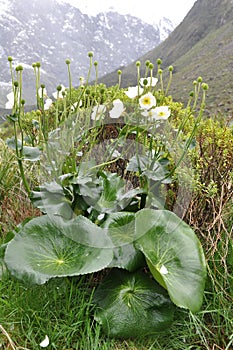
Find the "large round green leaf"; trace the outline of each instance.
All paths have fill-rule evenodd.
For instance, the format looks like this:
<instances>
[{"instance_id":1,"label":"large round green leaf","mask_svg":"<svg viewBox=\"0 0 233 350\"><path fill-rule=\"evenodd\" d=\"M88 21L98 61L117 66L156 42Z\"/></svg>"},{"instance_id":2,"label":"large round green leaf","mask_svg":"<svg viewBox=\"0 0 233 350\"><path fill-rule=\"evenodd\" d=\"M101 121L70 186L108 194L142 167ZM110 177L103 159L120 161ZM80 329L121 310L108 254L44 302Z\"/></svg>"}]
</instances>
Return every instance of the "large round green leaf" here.
<instances>
[{"instance_id":1,"label":"large round green leaf","mask_svg":"<svg viewBox=\"0 0 233 350\"><path fill-rule=\"evenodd\" d=\"M93 300L97 307L95 318L102 326L104 333L111 337L142 337L156 333L167 328L172 322L174 310L174 306L168 296L166 291L147 275L140 272L132 273L119 269L111 271L111 272L97 289L94 294Z\"/></svg>"},{"instance_id":2,"label":"large round green leaf","mask_svg":"<svg viewBox=\"0 0 233 350\"><path fill-rule=\"evenodd\" d=\"M22 228L8 244L5 254L5 261L8 268L14 276L18 278L31 281L33 283L41 284L53 277L59 277L85 274L101 270L109 265L113 257L113 253L111 249L102 249L78 243L64 235L65 231L70 230L69 222L64 223L61 218L51 216L43 216L33 219L22 227ZM77 234L80 228L74 225L70 227L76 230Z\"/></svg>"},{"instance_id":3,"label":"large round green leaf","mask_svg":"<svg viewBox=\"0 0 233 350\"><path fill-rule=\"evenodd\" d=\"M206 273L206 268L204 254L200 243L193 230L184 222L172 212L164 210L158 210L144 209L136 214L136 236L141 236L136 243L136 248L142 251L148 261L148 265L153 275L158 282L167 289L171 299L177 306L187 308L194 312L198 311L202 304Z\"/></svg>"}]
</instances>

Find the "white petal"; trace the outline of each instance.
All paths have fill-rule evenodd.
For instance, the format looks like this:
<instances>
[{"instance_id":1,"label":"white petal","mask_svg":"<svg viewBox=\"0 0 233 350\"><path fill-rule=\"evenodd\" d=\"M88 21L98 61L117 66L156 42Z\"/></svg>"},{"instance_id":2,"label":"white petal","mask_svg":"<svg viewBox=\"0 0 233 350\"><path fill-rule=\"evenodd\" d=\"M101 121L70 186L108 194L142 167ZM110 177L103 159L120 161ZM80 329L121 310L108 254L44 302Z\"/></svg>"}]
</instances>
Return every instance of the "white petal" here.
<instances>
[{"instance_id":1,"label":"white petal","mask_svg":"<svg viewBox=\"0 0 233 350\"><path fill-rule=\"evenodd\" d=\"M92 111L91 118L93 120L99 120L104 118L104 113L106 110L106 106L104 105L96 105L98 106L94 106Z\"/></svg>"},{"instance_id":2,"label":"white petal","mask_svg":"<svg viewBox=\"0 0 233 350\"><path fill-rule=\"evenodd\" d=\"M158 79L154 77L146 77L148 78L142 78L140 79L140 83L142 86L146 86L144 84L144 80L146 79L147 81L146 87L147 86L151 86L152 87L156 86L156 85L158 81Z\"/></svg>"},{"instance_id":3,"label":"white petal","mask_svg":"<svg viewBox=\"0 0 233 350\"><path fill-rule=\"evenodd\" d=\"M49 339L47 335L46 334L45 338L39 345L44 348L48 346L49 344Z\"/></svg>"},{"instance_id":4,"label":"white petal","mask_svg":"<svg viewBox=\"0 0 233 350\"><path fill-rule=\"evenodd\" d=\"M142 94L143 93L143 89L141 87L135 86L133 87L129 87L127 91L124 91L125 94L130 98L134 98Z\"/></svg>"},{"instance_id":5,"label":"white petal","mask_svg":"<svg viewBox=\"0 0 233 350\"><path fill-rule=\"evenodd\" d=\"M160 273L164 275L168 274L168 270L167 269L163 264L160 269Z\"/></svg>"},{"instance_id":6,"label":"white petal","mask_svg":"<svg viewBox=\"0 0 233 350\"><path fill-rule=\"evenodd\" d=\"M52 99L46 99L44 106L44 110L48 110L52 104L53 103Z\"/></svg>"},{"instance_id":7,"label":"white petal","mask_svg":"<svg viewBox=\"0 0 233 350\"><path fill-rule=\"evenodd\" d=\"M5 108L6 109L12 109L13 108L13 104L12 101L8 101L7 103L6 101Z\"/></svg>"},{"instance_id":8,"label":"white petal","mask_svg":"<svg viewBox=\"0 0 233 350\"><path fill-rule=\"evenodd\" d=\"M124 111L125 109L123 104L121 100L119 99L117 99L113 101L113 106L114 106L110 112L109 111L110 118L119 118Z\"/></svg>"}]
</instances>

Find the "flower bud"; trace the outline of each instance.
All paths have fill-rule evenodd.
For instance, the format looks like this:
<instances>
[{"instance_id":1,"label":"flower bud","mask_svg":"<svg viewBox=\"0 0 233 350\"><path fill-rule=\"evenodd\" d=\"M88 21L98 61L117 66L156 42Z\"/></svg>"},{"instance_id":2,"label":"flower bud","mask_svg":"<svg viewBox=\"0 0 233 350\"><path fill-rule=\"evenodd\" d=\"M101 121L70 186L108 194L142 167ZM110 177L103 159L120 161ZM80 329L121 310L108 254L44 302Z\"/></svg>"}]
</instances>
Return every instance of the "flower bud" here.
<instances>
[{"instance_id":1,"label":"flower bud","mask_svg":"<svg viewBox=\"0 0 233 350\"><path fill-rule=\"evenodd\" d=\"M204 90L208 90L209 87L208 84L204 83L202 83L202 89Z\"/></svg>"},{"instance_id":2,"label":"flower bud","mask_svg":"<svg viewBox=\"0 0 233 350\"><path fill-rule=\"evenodd\" d=\"M149 66L150 62L150 60L146 60L145 64L147 68Z\"/></svg>"},{"instance_id":3,"label":"flower bud","mask_svg":"<svg viewBox=\"0 0 233 350\"><path fill-rule=\"evenodd\" d=\"M44 89L45 89L45 85L43 84L41 84L41 88Z\"/></svg>"},{"instance_id":4,"label":"flower bud","mask_svg":"<svg viewBox=\"0 0 233 350\"><path fill-rule=\"evenodd\" d=\"M197 80L199 84L200 83L202 82L202 77L201 76L199 77L198 78Z\"/></svg>"},{"instance_id":5,"label":"flower bud","mask_svg":"<svg viewBox=\"0 0 233 350\"><path fill-rule=\"evenodd\" d=\"M135 63L136 67L140 67L141 63L140 61L136 61L136 65Z\"/></svg>"},{"instance_id":6,"label":"flower bud","mask_svg":"<svg viewBox=\"0 0 233 350\"><path fill-rule=\"evenodd\" d=\"M149 69L153 69L154 68L154 64L152 63L149 64Z\"/></svg>"},{"instance_id":7,"label":"flower bud","mask_svg":"<svg viewBox=\"0 0 233 350\"><path fill-rule=\"evenodd\" d=\"M98 62L96 61L94 61L94 65L95 67L98 66Z\"/></svg>"},{"instance_id":8,"label":"flower bud","mask_svg":"<svg viewBox=\"0 0 233 350\"><path fill-rule=\"evenodd\" d=\"M157 64L160 65L162 64L162 61L159 57L157 60Z\"/></svg>"},{"instance_id":9,"label":"flower bud","mask_svg":"<svg viewBox=\"0 0 233 350\"><path fill-rule=\"evenodd\" d=\"M62 86L60 85L57 86L57 91L61 91L62 90Z\"/></svg>"},{"instance_id":10,"label":"flower bud","mask_svg":"<svg viewBox=\"0 0 233 350\"><path fill-rule=\"evenodd\" d=\"M22 98L21 103L22 106L25 105L25 100L23 99Z\"/></svg>"},{"instance_id":11,"label":"flower bud","mask_svg":"<svg viewBox=\"0 0 233 350\"><path fill-rule=\"evenodd\" d=\"M90 58L94 56L93 52L91 51L88 52L88 57Z\"/></svg>"},{"instance_id":12,"label":"flower bud","mask_svg":"<svg viewBox=\"0 0 233 350\"><path fill-rule=\"evenodd\" d=\"M148 82L149 81L145 78L143 81L143 85L147 86Z\"/></svg>"},{"instance_id":13,"label":"flower bud","mask_svg":"<svg viewBox=\"0 0 233 350\"><path fill-rule=\"evenodd\" d=\"M36 67L39 68L41 67L41 63L40 62L36 62Z\"/></svg>"},{"instance_id":14,"label":"flower bud","mask_svg":"<svg viewBox=\"0 0 233 350\"><path fill-rule=\"evenodd\" d=\"M13 61L13 58L10 56L8 56L8 61L11 62Z\"/></svg>"},{"instance_id":15,"label":"flower bud","mask_svg":"<svg viewBox=\"0 0 233 350\"><path fill-rule=\"evenodd\" d=\"M123 73L121 72L123 71L119 70L117 71L118 75L121 75Z\"/></svg>"},{"instance_id":16,"label":"flower bud","mask_svg":"<svg viewBox=\"0 0 233 350\"><path fill-rule=\"evenodd\" d=\"M194 96L194 92L192 91L190 91L189 96L192 97Z\"/></svg>"},{"instance_id":17,"label":"flower bud","mask_svg":"<svg viewBox=\"0 0 233 350\"><path fill-rule=\"evenodd\" d=\"M65 61L65 62L68 66L71 62L70 59L67 58Z\"/></svg>"},{"instance_id":18,"label":"flower bud","mask_svg":"<svg viewBox=\"0 0 233 350\"><path fill-rule=\"evenodd\" d=\"M163 70L161 69L160 70L159 68L158 73L160 76L163 72Z\"/></svg>"},{"instance_id":19,"label":"flower bud","mask_svg":"<svg viewBox=\"0 0 233 350\"><path fill-rule=\"evenodd\" d=\"M197 81L195 79L193 82L194 87L195 86L197 85Z\"/></svg>"},{"instance_id":20,"label":"flower bud","mask_svg":"<svg viewBox=\"0 0 233 350\"><path fill-rule=\"evenodd\" d=\"M171 64L168 69L171 73L172 72L174 68Z\"/></svg>"},{"instance_id":21,"label":"flower bud","mask_svg":"<svg viewBox=\"0 0 233 350\"><path fill-rule=\"evenodd\" d=\"M23 67L24 66L20 65L15 68L17 72L18 71L23 71Z\"/></svg>"},{"instance_id":22,"label":"flower bud","mask_svg":"<svg viewBox=\"0 0 233 350\"><path fill-rule=\"evenodd\" d=\"M19 85L18 81L14 81L14 87L18 87Z\"/></svg>"}]
</instances>

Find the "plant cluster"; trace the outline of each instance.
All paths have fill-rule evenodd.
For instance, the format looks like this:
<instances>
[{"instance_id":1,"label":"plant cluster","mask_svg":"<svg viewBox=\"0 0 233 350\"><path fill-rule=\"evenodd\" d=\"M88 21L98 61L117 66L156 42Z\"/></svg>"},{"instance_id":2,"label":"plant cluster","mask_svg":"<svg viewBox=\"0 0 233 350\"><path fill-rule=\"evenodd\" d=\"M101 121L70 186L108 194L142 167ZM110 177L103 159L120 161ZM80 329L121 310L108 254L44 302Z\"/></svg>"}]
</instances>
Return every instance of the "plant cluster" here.
<instances>
[{"instance_id":1,"label":"plant cluster","mask_svg":"<svg viewBox=\"0 0 233 350\"><path fill-rule=\"evenodd\" d=\"M40 208L42 215L23 222L11 233L11 237L2 245L1 250L5 265L12 275L29 283L43 284L55 277L70 278L103 270L110 272L95 290L93 301L96 305L95 320L100 323L104 332L109 336L125 338L155 334L170 326L177 307L196 312L201 308L206 278L206 264L202 247L193 229L181 219L188 207L192 188L193 173L188 154L193 145L196 132L201 122L207 86L198 78L186 109L182 113L183 118L178 128L168 119L174 116L174 121L180 107L167 96L172 76L172 67L169 67L170 78L165 89L162 77L161 60L157 60L157 72L151 62L146 62L146 73L144 77L140 77L140 62L136 62L138 86L120 89L120 72L118 85L110 89L96 82L91 86L88 82L91 71L77 89L72 86L69 60L66 61L69 77L69 89L59 85L52 98L48 98L45 86L40 83L40 63L35 64L37 110L25 115L22 97L22 65L13 72L11 58L9 58L13 91L8 97L8 107L12 107L12 113L8 116L14 127L14 136L7 140L7 144L15 153L24 187L35 207ZM25 167L32 163L37 170L37 180L30 184L25 173ZM176 197L169 211L169 189L176 186ZM200 110L196 113L199 91L203 92ZM191 119L193 124L188 133L184 133ZM91 70L93 54L89 53ZM98 64L93 62L97 73Z\"/></svg>"}]
</instances>

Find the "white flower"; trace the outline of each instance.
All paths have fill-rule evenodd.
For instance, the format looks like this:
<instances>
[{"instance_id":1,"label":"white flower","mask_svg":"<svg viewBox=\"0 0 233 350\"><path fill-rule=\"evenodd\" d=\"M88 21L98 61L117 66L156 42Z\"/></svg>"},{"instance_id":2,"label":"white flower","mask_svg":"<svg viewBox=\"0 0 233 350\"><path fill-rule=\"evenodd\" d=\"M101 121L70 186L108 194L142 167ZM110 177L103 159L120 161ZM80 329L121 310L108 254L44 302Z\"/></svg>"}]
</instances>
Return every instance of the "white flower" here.
<instances>
[{"instance_id":1,"label":"white flower","mask_svg":"<svg viewBox=\"0 0 233 350\"><path fill-rule=\"evenodd\" d=\"M56 99L59 98L63 98L63 96L62 92L66 92L66 88L63 84L59 85L61 86L61 90L59 91L55 91L53 94L52 92L52 96Z\"/></svg>"},{"instance_id":2,"label":"white flower","mask_svg":"<svg viewBox=\"0 0 233 350\"><path fill-rule=\"evenodd\" d=\"M44 106L44 110L48 110L52 104L53 103L52 99L46 99L45 102Z\"/></svg>"},{"instance_id":3,"label":"white flower","mask_svg":"<svg viewBox=\"0 0 233 350\"><path fill-rule=\"evenodd\" d=\"M171 112L168 106L159 106L154 109L154 112L156 120L164 120L168 119L171 113Z\"/></svg>"},{"instance_id":4,"label":"white flower","mask_svg":"<svg viewBox=\"0 0 233 350\"><path fill-rule=\"evenodd\" d=\"M7 109L12 109L14 105L14 92L12 91L13 92L8 93L6 97L7 97L8 101L6 102L5 107Z\"/></svg>"},{"instance_id":5,"label":"white flower","mask_svg":"<svg viewBox=\"0 0 233 350\"><path fill-rule=\"evenodd\" d=\"M156 120L165 120L169 117L171 112L170 111L168 106L159 106L161 107L157 107L148 111L147 110L141 113L143 116L149 118L147 119Z\"/></svg>"},{"instance_id":6,"label":"white flower","mask_svg":"<svg viewBox=\"0 0 233 350\"><path fill-rule=\"evenodd\" d=\"M139 102L140 107L143 109L144 109L148 110L155 106L156 106L156 99L150 92L146 94L144 94L144 95L140 97Z\"/></svg>"},{"instance_id":7,"label":"white flower","mask_svg":"<svg viewBox=\"0 0 233 350\"><path fill-rule=\"evenodd\" d=\"M42 92L43 90L43 97L46 97L47 96L47 92L46 88L44 88L42 89L41 86L38 90L38 94L41 99L42 97Z\"/></svg>"},{"instance_id":8,"label":"white flower","mask_svg":"<svg viewBox=\"0 0 233 350\"><path fill-rule=\"evenodd\" d=\"M142 94L143 92L143 88L136 86L134 87L129 87L127 91L124 91L125 94L130 98L134 98Z\"/></svg>"},{"instance_id":9,"label":"white flower","mask_svg":"<svg viewBox=\"0 0 233 350\"><path fill-rule=\"evenodd\" d=\"M149 86L153 87L156 86L156 85L158 81L158 79L154 77L148 77L146 78L141 78L140 81L141 86ZM145 80L147 80L147 84L144 84Z\"/></svg>"},{"instance_id":10,"label":"white flower","mask_svg":"<svg viewBox=\"0 0 233 350\"><path fill-rule=\"evenodd\" d=\"M124 105L120 99L117 99L113 101L113 106L112 111L111 109L109 113L110 117L111 118L117 118L121 116L121 115L124 111L125 110Z\"/></svg>"},{"instance_id":11,"label":"white flower","mask_svg":"<svg viewBox=\"0 0 233 350\"><path fill-rule=\"evenodd\" d=\"M94 106L92 111L91 118L93 120L97 120L104 119L104 114L106 110L106 106L104 105L97 105L95 106Z\"/></svg>"},{"instance_id":12,"label":"white flower","mask_svg":"<svg viewBox=\"0 0 233 350\"><path fill-rule=\"evenodd\" d=\"M49 339L47 335L46 335L44 340L39 344L41 348L42 347L44 348L47 347L49 344Z\"/></svg>"},{"instance_id":13,"label":"white flower","mask_svg":"<svg viewBox=\"0 0 233 350\"><path fill-rule=\"evenodd\" d=\"M168 272L167 268L163 265L162 265L159 271L160 271L161 274L164 275L168 274Z\"/></svg>"}]
</instances>

